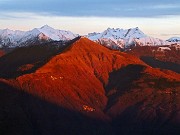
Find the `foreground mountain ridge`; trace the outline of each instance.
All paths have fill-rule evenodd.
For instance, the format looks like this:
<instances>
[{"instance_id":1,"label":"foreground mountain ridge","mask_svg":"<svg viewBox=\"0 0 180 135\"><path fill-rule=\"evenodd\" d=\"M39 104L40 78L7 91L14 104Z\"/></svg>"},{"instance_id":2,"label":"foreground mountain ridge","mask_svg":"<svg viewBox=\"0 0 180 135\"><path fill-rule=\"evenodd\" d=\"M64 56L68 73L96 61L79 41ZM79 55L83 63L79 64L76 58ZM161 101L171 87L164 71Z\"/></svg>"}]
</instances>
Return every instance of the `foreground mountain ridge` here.
<instances>
[{"instance_id":1,"label":"foreground mountain ridge","mask_svg":"<svg viewBox=\"0 0 180 135\"><path fill-rule=\"evenodd\" d=\"M36 46L27 47L25 56L21 58L21 48L18 48L12 52L0 58L0 63L10 59L9 63L5 64L0 64L0 69L13 68L15 60L20 63L15 67L18 71L12 69L11 77L5 76L3 71L0 75L0 89L2 93L0 93L1 99L1 115L2 119L0 127L3 127L0 132L17 135L26 134L40 134L44 135L53 134L77 135L82 134L93 135L98 134L117 135L121 134L132 135L148 135L171 134L178 135L180 119L179 114L180 107L179 90L180 75L172 71L153 68L146 64L138 58L122 52L111 50L84 37L78 37L73 43L68 45L64 48L59 50L54 50L58 48L53 48L54 52L43 59L39 53L44 51L45 56L52 47L51 43L47 46L42 47ZM32 55L32 50L35 60L31 60L28 55ZM43 64L37 64L43 60ZM14 58L19 53L18 57Z\"/></svg>"}]
</instances>

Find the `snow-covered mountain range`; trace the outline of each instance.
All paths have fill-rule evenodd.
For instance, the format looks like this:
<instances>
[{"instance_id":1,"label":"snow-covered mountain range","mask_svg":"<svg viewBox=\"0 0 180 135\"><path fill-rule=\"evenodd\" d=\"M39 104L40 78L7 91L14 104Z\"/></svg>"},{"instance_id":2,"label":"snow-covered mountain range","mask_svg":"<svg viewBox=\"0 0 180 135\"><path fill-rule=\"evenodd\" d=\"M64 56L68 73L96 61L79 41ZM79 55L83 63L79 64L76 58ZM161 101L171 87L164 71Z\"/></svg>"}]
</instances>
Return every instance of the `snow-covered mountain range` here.
<instances>
[{"instance_id":1,"label":"snow-covered mountain range","mask_svg":"<svg viewBox=\"0 0 180 135\"><path fill-rule=\"evenodd\" d=\"M90 39L94 41L104 45L110 48L115 49L121 49L128 48L131 46L139 45L140 46L147 46L145 45L152 46L163 45L167 45L171 44L167 41L156 38L155 38L148 36L141 31L137 26L136 28L126 29L122 29L116 28L118 29L110 28L109 28L101 33L90 33L86 36Z\"/></svg>"},{"instance_id":2,"label":"snow-covered mountain range","mask_svg":"<svg viewBox=\"0 0 180 135\"><path fill-rule=\"evenodd\" d=\"M173 37L167 40L167 41L171 42L180 43L180 37Z\"/></svg>"},{"instance_id":3,"label":"snow-covered mountain range","mask_svg":"<svg viewBox=\"0 0 180 135\"><path fill-rule=\"evenodd\" d=\"M108 29L100 33L89 33L89 34L85 36L91 40L92 40L112 49L124 49L128 48L132 46L152 46L165 45L169 45L175 42L180 42L180 38L176 37L171 38L165 41L165 40L160 39L152 37L149 36L145 34L137 27L135 28L125 29L121 29L117 28L117 29L112 28L108 28ZM29 31L21 31L17 30L15 31L7 29L0 30L0 48L4 47L11 48L23 46L27 46L32 44L51 41L65 41L73 39L79 36L78 34L75 34L69 31L55 29L47 25L44 26L40 28L35 28Z\"/></svg>"},{"instance_id":4,"label":"snow-covered mountain range","mask_svg":"<svg viewBox=\"0 0 180 135\"><path fill-rule=\"evenodd\" d=\"M75 34L71 33L73 32L62 30L58 30L51 27L47 25L44 26L40 28L34 28L33 30L27 31L21 31L17 30L15 31L7 29L1 30L0 31L0 47L9 47L11 48L19 46L26 46L33 43L47 41L64 41L73 39L79 35Z\"/></svg>"}]
</instances>

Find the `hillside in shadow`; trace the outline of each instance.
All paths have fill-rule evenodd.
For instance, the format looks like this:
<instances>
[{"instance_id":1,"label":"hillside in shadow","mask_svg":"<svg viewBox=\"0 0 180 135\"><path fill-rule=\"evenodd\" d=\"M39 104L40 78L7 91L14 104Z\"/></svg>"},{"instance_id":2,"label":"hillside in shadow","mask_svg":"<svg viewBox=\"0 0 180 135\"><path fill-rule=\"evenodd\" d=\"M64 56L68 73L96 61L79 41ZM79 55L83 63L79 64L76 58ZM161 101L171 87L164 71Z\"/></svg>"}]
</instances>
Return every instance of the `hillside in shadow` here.
<instances>
[{"instance_id":1,"label":"hillside in shadow","mask_svg":"<svg viewBox=\"0 0 180 135\"><path fill-rule=\"evenodd\" d=\"M3 135L61 135L59 134L68 135L85 135L83 134L90 135L114 135L110 125L107 122L96 119L90 118L84 115L79 112L72 111L55 104L49 102L21 91L14 88L4 83L0 82L0 100L1 98L0 107L0 134Z\"/></svg>"},{"instance_id":2,"label":"hillside in shadow","mask_svg":"<svg viewBox=\"0 0 180 135\"><path fill-rule=\"evenodd\" d=\"M106 110L108 110L110 106L112 106L117 102L117 98L127 92L131 91L132 87L134 87L133 82L137 80L142 76L142 72L145 67L141 65L136 65L130 64L129 66L123 67L118 70L116 70L110 73L109 77L109 81L105 88L107 94L108 100L107 106Z\"/></svg>"},{"instance_id":3,"label":"hillside in shadow","mask_svg":"<svg viewBox=\"0 0 180 135\"><path fill-rule=\"evenodd\" d=\"M151 119L149 115L151 114L142 114L141 114L139 110L142 110L142 107L144 103L145 102L141 101L134 105L129 107L122 112L121 115L120 115L116 117L112 120L112 125L114 128L114 132L118 135L120 134L125 135L176 135L180 134L179 126L179 122L175 121L177 122L170 121L170 119L173 119L174 115L175 115L173 111L169 119L164 119L163 115L160 111L156 110L157 115L155 119ZM151 113L152 113L151 115L153 116L155 112L152 111ZM145 111L144 109L143 111Z\"/></svg>"},{"instance_id":4,"label":"hillside in shadow","mask_svg":"<svg viewBox=\"0 0 180 135\"><path fill-rule=\"evenodd\" d=\"M144 56L140 57L141 61L142 60L147 64L153 67L153 68L157 68L171 70L175 72L180 73L180 64L178 64L170 62L166 62L158 60L152 57Z\"/></svg>"}]
</instances>

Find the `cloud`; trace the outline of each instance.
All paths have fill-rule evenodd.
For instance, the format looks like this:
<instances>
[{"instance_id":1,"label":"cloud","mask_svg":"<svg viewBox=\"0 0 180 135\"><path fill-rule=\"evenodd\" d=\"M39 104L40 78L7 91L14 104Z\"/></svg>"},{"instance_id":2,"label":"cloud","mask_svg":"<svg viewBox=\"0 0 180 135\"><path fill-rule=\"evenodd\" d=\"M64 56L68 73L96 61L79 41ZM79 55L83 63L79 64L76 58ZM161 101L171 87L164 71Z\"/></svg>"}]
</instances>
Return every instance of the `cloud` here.
<instances>
[{"instance_id":1,"label":"cloud","mask_svg":"<svg viewBox=\"0 0 180 135\"><path fill-rule=\"evenodd\" d=\"M180 15L180 2L177 2L177 0L170 0L172 1L167 0L161 1L153 0L149 1L139 0L85 0L53 0L4 0L0 1L0 12L4 12L2 11L9 12L30 12L38 14L42 14L47 13L53 16L96 16L101 17L99 16L106 17L151 17L169 15Z\"/></svg>"},{"instance_id":2,"label":"cloud","mask_svg":"<svg viewBox=\"0 0 180 135\"><path fill-rule=\"evenodd\" d=\"M160 5L156 5L151 8L158 9L175 9L180 8L180 4L165 4L167 5L162 4Z\"/></svg>"},{"instance_id":3,"label":"cloud","mask_svg":"<svg viewBox=\"0 0 180 135\"><path fill-rule=\"evenodd\" d=\"M40 17L47 16L52 16L47 13L40 13L38 14L30 12L0 12L0 19L9 20L17 20L32 19L39 19Z\"/></svg>"}]
</instances>

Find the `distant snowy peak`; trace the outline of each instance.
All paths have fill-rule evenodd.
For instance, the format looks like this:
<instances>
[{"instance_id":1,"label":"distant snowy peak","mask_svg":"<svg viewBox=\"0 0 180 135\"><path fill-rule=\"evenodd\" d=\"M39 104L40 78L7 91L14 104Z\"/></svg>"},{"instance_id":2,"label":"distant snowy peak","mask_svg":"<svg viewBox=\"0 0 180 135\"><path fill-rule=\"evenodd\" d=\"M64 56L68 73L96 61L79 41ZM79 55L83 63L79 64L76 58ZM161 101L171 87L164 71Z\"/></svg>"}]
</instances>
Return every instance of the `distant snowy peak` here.
<instances>
[{"instance_id":1,"label":"distant snowy peak","mask_svg":"<svg viewBox=\"0 0 180 135\"><path fill-rule=\"evenodd\" d=\"M35 28L29 31L15 31L7 29L1 30L0 31L0 47L4 46L5 47L9 47L24 46L28 45L28 44L36 42L37 40L39 41L43 40L44 41L64 41L73 39L79 35L75 34L71 33L73 32L62 30L58 30L51 27L47 25L46 25L39 28Z\"/></svg>"},{"instance_id":2,"label":"distant snowy peak","mask_svg":"<svg viewBox=\"0 0 180 135\"><path fill-rule=\"evenodd\" d=\"M122 49L127 48L133 45L138 45L143 46L147 45L151 46L160 45L165 45L169 44L169 42L156 38L150 37L145 34L137 27L135 28L126 29L122 29L116 28L118 29L110 28L109 28L101 33L96 33L96 32L87 34L87 37L92 40L108 47L112 49Z\"/></svg>"},{"instance_id":3,"label":"distant snowy peak","mask_svg":"<svg viewBox=\"0 0 180 135\"><path fill-rule=\"evenodd\" d=\"M146 36L141 30L140 31L138 27L134 28L128 29L122 29L116 28L118 29L110 28L109 28L101 33L95 33L97 32L91 33L89 33L87 37L92 40L98 40L100 38L112 38L116 40L118 39L122 39L137 38L146 37Z\"/></svg>"},{"instance_id":4,"label":"distant snowy peak","mask_svg":"<svg viewBox=\"0 0 180 135\"><path fill-rule=\"evenodd\" d=\"M5 30L0 30L0 47L4 46L7 47L14 45L17 45L18 41L22 38L25 33L25 32L17 30L15 31L7 29L3 29Z\"/></svg>"},{"instance_id":5,"label":"distant snowy peak","mask_svg":"<svg viewBox=\"0 0 180 135\"><path fill-rule=\"evenodd\" d=\"M134 28L126 29L115 28L117 29L113 28L109 28L101 33L95 33L97 32L91 33L90 32L87 36L89 39L94 41L97 42L101 43L101 44L113 49L124 48L124 47L129 45L132 44L132 43L134 39L138 39L142 38L147 37L138 27Z\"/></svg>"},{"instance_id":6,"label":"distant snowy peak","mask_svg":"<svg viewBox=\"0 0 180 135\"><path fill-rule=\"evenodd\" d=\"M145 35L137 26L136 28L128 29L125 35L126 40L127 39L132 38L138 38L139 39L140 38L147 37L147 35Z\"/></svg>"},{"instance_id":7,"label":"distant snowy peak","mask_svg":"<svg viewBox=\"0 0 180 135\"><path fill-rule=\"evenodd\" d=\"M180 40L180 37L173 37L169 39L166 41L172 42L176 42L177 43L178 42L179 44Z\"/></svg>"},{"instance_id":8,"label":"distant snowy peak","mask_svg":"<svg viewBox=\"0 0 180 135\"><path fill-rule=\"evenodd\" d=\"M40 27L42 28L34 28L33 30L29 31L27 31L23 38L27 38L27 37L31 38L36 37L40 37L40 39L42 38L42 36L47 38L45 39L56 41L66 40L70 40L78 36L77 34L73 34L72 32L63 30L58 30L51 27L47 25L44 26Z\"/></svg>"},{"instance_id":9,"label":"distant snowy peak","mask_svg":"<svg viewBox=\"0 0 180 135\"><path fill-rule=\"evenodd\" d=\"M72 32L63 30L58 30L48 26L49 25L46 25L38 29L39 31L51 39L56 41L63 40L70 40L78 36L77 34L73 34Z\"/></svg>"},{"instance_id":10,"label":"distant snowy peak","mask_svg":"<svg viewBox=\"0 0 180 135\"><path fill-rule=\"evenodd\" d=\"M25 32L23 31L16 30L16 31L11 30L7 29L3 29L5 30L0 30L0 37L5 38L10 37L10 39L21 38L21 36L23 36Z\"/></svg>"}]
</instances>

